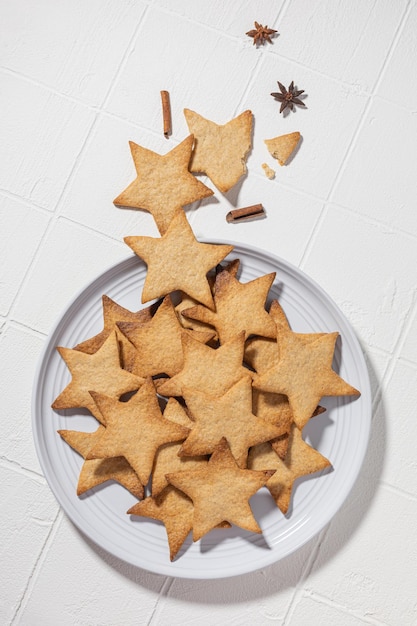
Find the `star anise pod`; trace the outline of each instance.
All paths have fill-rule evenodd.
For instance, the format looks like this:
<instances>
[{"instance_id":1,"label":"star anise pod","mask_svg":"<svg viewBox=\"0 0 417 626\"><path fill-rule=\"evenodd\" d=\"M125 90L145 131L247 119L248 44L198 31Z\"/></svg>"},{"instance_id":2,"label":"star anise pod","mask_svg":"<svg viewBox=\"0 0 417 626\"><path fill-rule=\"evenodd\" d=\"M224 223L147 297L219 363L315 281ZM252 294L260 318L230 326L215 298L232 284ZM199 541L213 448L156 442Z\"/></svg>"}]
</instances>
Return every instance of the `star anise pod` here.
<instances>
[{"instance_id":1,"label":"star anise pod","mask_svg":"<svg viewBox=\"0 0 417 626\"><path fill-rule=\"evenodd\" d=\"M253 38L253 44L255 45L260 44L264 44L265 40L272 44L271 35L275 34L277 31L269 28L266 25L265 27L255 21L254 23L255 29L247 32L246 35Z\"/></svg>"},{"instance_id":2,"label":"star anise pod","mask_svg":"<svg viewBox=\"0 0 417 626\"><path fill-rule=\"evenodd\" d=\"M287 108L293 110L295 105L301 106L305 106L304 102L298 97L305 91L303 90L296 90L294 86L294 81L292 81L287 90L281 82L277 81L280 91L276 93L271 93L271 97L272 96L277 99L281 103L280 112L281 113Z\"/></svg>"}]
</instances>

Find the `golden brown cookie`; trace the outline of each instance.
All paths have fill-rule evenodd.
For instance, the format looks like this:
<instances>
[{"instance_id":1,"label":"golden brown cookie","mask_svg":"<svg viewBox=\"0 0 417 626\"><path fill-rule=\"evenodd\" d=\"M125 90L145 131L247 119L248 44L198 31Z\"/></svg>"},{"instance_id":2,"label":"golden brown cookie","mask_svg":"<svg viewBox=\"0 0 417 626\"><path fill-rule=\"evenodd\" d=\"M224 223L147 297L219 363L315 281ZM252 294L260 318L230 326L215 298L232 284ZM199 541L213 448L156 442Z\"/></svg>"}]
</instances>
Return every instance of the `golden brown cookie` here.
<instances>
[{"instance_id":1,"label":"golden brown cookie","mask_svg":"<svg viewBox=\"0 0 417 626\"><path fill-rule=\"evenodd\" d=\"M106 394L114 398L118 398L124 394L137 390L144 381L144 379L122 369L120 364L119 347L116 335L116 331L112 331L98 351L90 355L74 349L58 347L58 351L67 365L72 377L71 381L52 403L52 408L58 410L72 408L86 407L101 423L102 418L89 392L94 391Z\"/></svg>"},{"instance_id":2,"label":"golden brown cookie","mask_svg":"<svg viewBox=\"0 0 417 626\"><path fill-rule=\"evenodd\" d=\"M270 139L265 140L265 143L271 155L278 161L281 166L284 166L295 150L301 138L301 134L298 131L283 135Z\"/></svg>"},{"instance_id":3,"label":"golden brown cookie","mask_svg":"<svg viewBox=\"0 0 417 626\"><path fill-rule=\"evenodd\" d=\"M166 476L169 482L190 497L194 505L193 532L193 540L196 541L224 521L234 524L250 532L258 533L262 532L254 517L248 501L272 476L274 470L266 470L256 471L239 468L225 439L222 439L215 449L208 462L207 466L197 469L171 473Z\"/></svg>"},{"instance_id":4,"label":"golden brown cookie","mask_svg":"<svg viewBox=\"0 0 417 626\"><path fill-rule=\"evenodd\" d=\"M101 437L89 451L87 455L87 459L107 458L123 455L135 471L144 486L148 482L151 472L155 455L158 448L165 443L184 440L188 433L188 429L164 418L160 408L152 379L147 379L137 393L124 403L103 394L92 393L93 398L105 420L106 427Z\"/></svg>"},{"instance_id":5,"label":"golden brown cookie","mask_svg":"<svg viewBox=\"0 0 417 626\"><path fill-rule=\"evenodd\" d=\"M331 465L329 460L316 450L303 441L301 431L293 425L290 435L289 447L284 461L282 461L274 451L268 442L250 449L248 466L252 469L274 468L276 471L266 484L277 505L283 513L287 513L295 480L300 477L305 476L323 470Z\"/></svg>"},{"instance_id":6,"label":"golden brown cookie","mask_svg":"<svg viewBox=\"0 0 417 626\"><path fill-rule=\"evenodd\" d=\"M179 452L180 456L212 454L221 438L225 438L239 467L246 467L248 451L250 447L277 437L283 433L279 428L266 421L255 416L252 412L252 392L251 377L248 375L243 377L222 395L212 395L193 389L184 388L183 395L188 409L194 421L193 427L181 447Z\"/></svg>"},{"instance_id":7,"label":"golden brown cookie","mask_svg":"<svg viewBox=\"0 0 417 626\"><path fill-rule=\"evenodd\" d=\"M183 212L182 207L213 194L212 190L196 179L189 171L189 165L194 139L191 134L177 146L165 155L158 154L132 142L129 143L137 175L136 179L113 201L116 206L142 209L152 214L161 234L165 233L173 217L179 212Z\"/></svg>"},{"instance_id":8,"label":"golden brown cookie","mask_svg":"<svg viewBox=\"0 0 417 626\"><path fill-rule=\"evenodd\" d=\"M313 341L306 341L304 336L287 329L283 326L277 327L277 340L279 347L279 359L278 363L260 375L254 374L253 386L263 391L285 394L288 398L295 423L301 430L313 414L322 397L327 396L360 395L358 391L340 377L332 368L332 364L336 340L338 336L337 332L323 334Z\"/></svg>"},{"instance_id":9,"label":"golden brown cookie","mask_svg":"<svg viewBox=\"0 0 417 626\"><path fill-rule=\"evenodd\" d=\"M133 373L144 378L164 374L171 376L175 375L183 366L183 355L181 337L184 330L181 326L170 297L166 296L151 320L145 323L125 322L118 323L118 327L135 348L135 357L129 368ZM207 330L203 332L197 331L184 331L191 333L196 340L205 343L215 336L214 330Z\"/></svg>"},{"instance_id":10,"label":"golden brown cookie","mask_svg":"<svg viewBox=\"0 0 417 626\"><path fill-rule=\"evenodd\" d=\"M102 295L103 319L104 326L102 331L96 335L76 345L74 349L90 354L94 353L100 348L111 332L117 329L116 322L138 322L143 323L152 319L153 307L149 306L136 312L132 312L118 304L107 295Z\"/></svg>"},{"instance_id":11,"label":"golden brown cookie","mask_svg":"<svg viewBox=\"0 0 417 626\"><path fill-rule=\"evenodd\" d=\"M194 389L210 394L215 389L220 396L243 376L247 375L248 371L243 365L244 337L244 330L240 334L216 349L212 348L197 341L184 331L182 335L182 342L184 357L183 369L171 379L156 381L158 392L166 396L182 396L185 388Z\"/></svg>"},{"instance_id":12,"label":"golden brown cookie","mask_svg":"<svg viewBox=\"0 0 417 626\"><path fill-rule=\"evenodd\" d=\"M81 495L92 488L111 480L117 481L139 499L143 498L144 492L143 486L137 475L124 457L112 457L114 458L103 459L85 460L80 471L77 487L77 495ZM85 459L89 451L101 436L105 429L101 424L95 432L83 432L68 430L57 430L64 441Z\"/></svg>"},{"instance_id":13,"label":"golden brown cookie","mask_svg":"<svg viewBox=\"0 0 417 626\"><path fill-rule=\"evenodd\" d=\"M185 310L197 305L197 301L183 293L181 293L181 298L179 303L175 307L176 312L182 326L187 329L198 330L207 330L210 326L210 325L194 320L186 318L181 312ZM227 271L236 277L240 266L240 259L235 259L223 267L221 264L215 267L215 273L210 273L208 276L208 280L212 291L214 291L214 286L216 275L222 271Z\"/></svg>"},{"instance_id":14,"label":"golden brown cookie","mask_svg":"<svg viewBox=\"0 0 417 626\"><path fill-rule=\"evenodd\" d=\"M169 485L157 496L148 497L131 507L127 512L129 514L145 517L160 521L164 524L166 530L168 541L171 561L174 559L193 526L194 508L192 501L184 493Z\"/></svg>"},{"instance_id":15,"label":"golden brown cookie","mask_svg":"<svg viewBox=\"0 0 417 626\"><path fill-rule=\"evenodd\" d=\"M183 316L213 325L216 329L221 343L226 342L241 331L245 331L245 337L248 338L251 334L274 338L276 333L275 323L264 307L266 302L270 288L275 278L275 272L260 277L246 283L242 283L229 272L223 271L217 275L214 287L214 298L215 308L212 310L200 305L182 311Z\"/></svg>"},{"instance_id":16,"label":"golden brown cookie","mask_svg":"<svg viewBox=\"0 0 417 626\"><path fill-rule=\"evenodd\" d=\"M230 190L246 172L246 160L252 144L251 140L253 117L251 111L246 111L223 125L219 125L186 108L184 113L190 132L194 135L195 144L190 166L192 172L206 173L217 188L224 193Z\"/></svg>"},{"instance_id":17,"label":"golden brown cookie","mask_svg":"<svg viewBox=\"0 0 417 626\"><path fill-rule=\"evenodd\" d=\"M152 474L152 495L156 497L168 484L165 476L170 471L174 472L193 468L199 466L203 462L207 462L208 456L196 456L180 457L178 453L181 447L181 443L173 442L175 443L166 443L159 447L155 456ZM184 407L174 398L170 398L166 406L163 414L165 418L179 424L191 430L194 424L188 415Z\"/></svg>"},{"instance_id":18,"label":"golden brown cookie","mask_svg":"<svg viewBox=\"0 0 417 626\"><path fill-rule=\"evenodd\" d=\"M133 236L124 238L125 243L148 265L147 274L142 293L142 303L166 295L176 290L180 290L210 308L214 306L211 290L207 277L207 273L225 258L233 249L233 245L217 244L207 244L198 242L184 213L180 212L175 216L165 234L159 238L154 238L143 236Z\"/></svg>"}]
</instances>

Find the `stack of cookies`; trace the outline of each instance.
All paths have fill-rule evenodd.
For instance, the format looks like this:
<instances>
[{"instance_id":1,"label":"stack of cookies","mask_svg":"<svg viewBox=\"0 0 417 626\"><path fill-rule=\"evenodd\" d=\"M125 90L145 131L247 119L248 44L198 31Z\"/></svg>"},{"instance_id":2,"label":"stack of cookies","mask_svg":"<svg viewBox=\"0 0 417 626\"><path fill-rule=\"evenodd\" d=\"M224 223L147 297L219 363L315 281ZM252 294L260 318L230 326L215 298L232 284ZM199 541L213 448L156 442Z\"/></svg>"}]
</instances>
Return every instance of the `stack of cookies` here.
<instances>
[{"instance_id":1,"label":"stack of cookies","mask_svg":"<svg viewBox=\"0 0 417 626\"><path fill-rule=\"evenodd\" d=\"M252 532L261 533L248 500L264 485L282 513L287 513L295 479L328 468L331 462L303 440L303 429L310 419L324 410L319 403L324 396L352 396L360 394L331 368L338 333L294 333L279 302L269 296L276 273L267 274L245 283L239 281L240 260L227 261L232 245L202 243L197 240L184 212L184 206L214 193L194 176L193 171L206 173L220 191L230 189L246 171L245 160L251 146L252 114L248 111L221 127L186 109L186 117L192 134L164 157L131 143L137 178L116 199L114 204L152 212L161 237L127 236L124 241L146 265L147 271L141 295L144 308L133 313L103 294L103 331L73 347L57 347L71 374L71 381L51 405L58 411L84 406L97 419L97 430L91 433L60 429L59 434L84 459L76 488L79 495L109 480L116 480L139 500L127 513L162 521L167 531L170 559L174 559L190 531L195 542L211 530L233 524ZM220 148L223 166L213 165Z\"/></svg>"}]
</instances>

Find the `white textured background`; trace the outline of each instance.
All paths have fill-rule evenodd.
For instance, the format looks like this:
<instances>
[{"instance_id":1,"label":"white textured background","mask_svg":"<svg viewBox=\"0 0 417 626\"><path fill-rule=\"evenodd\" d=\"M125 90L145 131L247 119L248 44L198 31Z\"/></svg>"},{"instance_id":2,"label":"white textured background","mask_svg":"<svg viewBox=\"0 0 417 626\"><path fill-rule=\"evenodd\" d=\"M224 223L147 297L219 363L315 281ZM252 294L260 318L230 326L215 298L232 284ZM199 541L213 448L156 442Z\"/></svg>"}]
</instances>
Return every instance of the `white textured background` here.
<instances>
[{"instance_id":1,"label":"white textured background","mask_svg":"<svg viewBox=\"0 0 417 626\"><path fill-rule=\"evenodd\" d=\"M393 625L417 624L417 319L416 314L417 240L416 154L417 150L417 1L413 0L271 0L230 2L210 0L0 0L0 360L1 364L0 461L0 624L32 626L172 624ZM163 154L188 134L182 111L186 106L222 124L248 107L255 115L254 147L248 162L249 175L237 189L187 213L197 236L227 238L262 246L302 268L331 295L352 323L365 352L373 386L373 424L370 446L362 472L345 505L321 534L292 556L264 570L228 580L198 582L161 577L125 565L85 540L61 512L40 470L32 441L30 399L36 362L50 328L73 295L111 263L131 255L121 240L127 234L157 234L147 213L116 210L111 201L132 180L133 168L127 143L130 139ZM272 164L262 139L299 129L305 138L295 159L270 182L262 173L261 162ZM288 85L292 79L308 93L307 108L283 118L270 94L278 79ZM225 214L234 205L242 206L261 201L268 211L268 219L239 225L226 225ZM244 34L256 20L280 31L273 44L256 49ZM169 142L161 134L160 89L170 91L173 111L173 135Z\"/></svg>"}]
</instances>

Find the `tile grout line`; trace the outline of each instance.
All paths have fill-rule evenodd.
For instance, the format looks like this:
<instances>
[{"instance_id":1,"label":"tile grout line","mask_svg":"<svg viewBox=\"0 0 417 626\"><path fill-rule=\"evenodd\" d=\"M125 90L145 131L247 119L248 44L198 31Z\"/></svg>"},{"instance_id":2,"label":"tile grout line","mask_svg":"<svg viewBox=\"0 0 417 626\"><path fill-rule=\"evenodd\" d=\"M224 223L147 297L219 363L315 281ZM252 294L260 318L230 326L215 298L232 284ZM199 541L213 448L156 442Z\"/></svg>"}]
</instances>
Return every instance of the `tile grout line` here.
<instances>
[{"instance_id":1,"label":"tile grout line","mask_svg":"<svg viewBox=\"0 0 417 626\"><path fill-rule=\"evenodd\" d=\"M20 620L20 615L25 608L30 596L43 562L53 542L55 536L58 530L64 514L59 507L51 526L51 527L39 552L32 569L27 579L27 581L15 611L10 622L10 626L19 623L15 620Z\"/></svg>"},{"instance_id":2,"label":"tile grout line","mask_svg":"<svg viewBox=\"0 0 417 626\"><path fill-rule=\"evenodd\" d=\"M319 602L331 608L335 608L342 613L349 615L360 620L364 625L367 624L375 626L388 626L388 624L379 620L375 619L370 616L361 615L353 611L349 611L347 607L334 601L334 600L316 592L312 591L309 592L305 591L304 596L314 600L314 601Z\"/></svg>"},{"instance_id":3,"label":"tile grout line","mask_svg":"<svg viewBox=\"0 0 417 626\"><path fill-rule=\"evenodd\" d=\"M37 563L42 560L43 563L53 542L57 531L55 531L51 539L48 538L53 532L52 528L56 523L59 530L58 520L59 516L59 510L36 561L31 573L28 577L26 582L26 586L21 597L18 607L12 619L13 624L17 620L21 619L21 614L24 610L30 597L31 592L42 568L41 564L37 569ZM304 569L297 584L284 620L286 622L287 616L290 623L292 615L295 609L298 604L297 599L302 599L303 596L307 596L304 585L314 565L315 559L319 553L322 545L326 538L328 530L328 527L320 534ZM171 588L176 580L166 577L162 584L151 615L148 622L149 626L157 623L161 605L163 607ZM104 115L112 115L100 109L96 109L96 116L88 133L84 143L78 155L78 159L82 160L86 148L89 144L90 139L94 137L94 130ZM314 226L312 235L318 231L328 211L327 205L330 204L330 197L334 190L334 186L336 182L330 188L327 199L322 200L323 205ZM62 199L65 195L67 190L67 185L70 185L74 175L72 169L70 174L63 188L56 204L55 209L62 205ZM256 70L254 73L255 77L259 76L265 58L261 55L256 64ZM332 606L330 598L322 597L318 594L311 594L309 595L317 600L317 602L323 601L323 603ZM50 217L55 225L58 219L69 219L59 214L55 215L53 213ZM301 261L302 262L312 239L309 239L305 247ZM412 313L411 318L415 317L415 310L413 302L408 310ZM289 0L285 0L281 8L280 12L289 5ZM252 84L250 79L243 94L246 94ZM107 97L103 100L102 106L110 99L111 95L108 91ZM74 220L67 220L79 226L85 226ZM93 228L85 227L91 232L98 233ZM33 256L32 263L37 255L38 247ZM105 238L114 239L110 236L102 233ZM334 603L334 607L340 607L343 612L343 607ZM336 179L340 180L339 174L340 170L336 175ZM408 322L406 327L409 328L412 322ZM146 11L153 5L151 1ZM19 290L21 291L23 284L23 280ZM373 96L369 96L372 103ZM361 620L366 618L357 616ZM45 547L45 556L42 555ZM399 340L401 337L402 330L399 335ZM345 607L344 612L349 613ZM52 225L47 232L50 232ZM381 623L372 621L371 623ZM244 95L240 101L243 101ZM41 240L44 241L44 235ZM348 153L350 153L348 145ZM271 54L276 54L272 51ZM347 212L350 209L346 208ZM36 576L32 579L36 573Z\"/></svg>"},{"instance_id":4,"label":"tile grout line","mask_svg":"<svg viewBox=\"0 0 417 626\"><path fill-rule=\"evenodd\" d=\"M308 578L314 566L317 557L320 551L321 546L326 537L330 527L330 521L323 530L317 536L310 555L304 568L295 586L294 591L284 616L283 626L290 626L293 612L298 604L302 595L305 590L304 585Z\"/></svg>"},{"instance_id":5,"label":"tile grout line","mask_svg":"<svg viewBox=\"0 0 417 626\"><path fill-rule=\"evenodd\" d=\"M374 96L381 82L389 62L390 61L400 39L402 31L405 27L406 22L413 7L413 0L408 0L407 4L402 15L396 30L391 40L391 45L390 45L386 56L378 76L377 77L371 91Z\"/></svg>"},{"instance_id":6,"label":"tile grout line","mask_svg":"<svg viewBox=\"0 0 417 626\"><path fill-rule=\"evenodd\" d=\"M406 340L407 335L413 323L417 316L417 288L413 295L413 300L407 313L406 318L397 337L394 347L391 353L388 365L381 379L374 396L373 407L375 413L381 403L383 396L383 389L386 382L389 382L393 374L396 364L400 357L402 349Z\"/></svg>"},{"instance_id":7,"label":"tile grout line","mask_svg":"<svg viewBox=\"0 0 417 626\"><path fill-rule=\"evenodd\" d=\"M52 211L23 196L0 187L0 198L2 198L18 202L26 207L30 209L35 209L46 216L52 216Z\"/></svg>"},{"instance_id":8,"label":"tile grout line","mask_svg":"<svg viewBox=\"0 0 417 626\"><path fill-rule=\"evenodd\" d=\"M26 468L14 460L9 459L5 456L0 456L0 467L7 469L22 475L31 480L33 480L39 484L47 486L47 482L43 474L31 469Z\"/></svg>"},{"instance_id":9,"label":"tile grout line","mask_svg":"<svg viewBox=\"0 0 417 626\"><path fill-rule=\"evenodd\" d=\"M25 271L19 287L10 304L9 309L7 315L7 322L12 321L13 319L13 313L15 305L19 298L22 291L23 291L29 280L35 263L40 253L40 250L43 243L47 238L54 222L53 219L53 213L51 213L47 221L45 229L31 258L30 263L27 267Z\"/></svg>"},{"instance_id":10,"label":"tile grout line","mask_svg":"<svg viewBox=\"0 0 417 626\"><path fill-rule=\"evenodd\" d=\"M372 92L369 96L361 118L357 127L348 146L341 164L332 184L322 209L313 229L309 239L305 247L299 264L301 268L308 257L319 229L319 224L321 224L327 211L328 204L330 204L333 194L342 175L347 161L353 150L361 130L365 122L365 118L371 106L374 94L379 85L389 60L392 55L409 13L411 4L411 0L409 1L398 24L397 30L392 40L391 45L383 63L378 77L374 85ZM407 335L404 326L400 334L390 360L390 363L381 380L376 391L372 404L372 411L374 416L382 398L382 392L383 384L389 375L391 377L394 366L393 364L402 346L401 337ZM319 555L322 543L325 538L328 529L320 538L303 575L301 581L304 582L312 570ZM296 591L300 587L298 583L286 617L294 610L296 597L301 595L302 591ZM409 327L413 318L411 314L408 324ZM330 520L328 528L330 528L333 520Z\"/></svg>"},{"instance_id":11,"label":"tile grout line","mask_svg":"<svg viewBox=\"0 0 417 626\"><path fill-rule=\"evenodd\" d=\"M163 600L165 600L173 584L174 584L175 578L168 576L166 576L155 602L152 612L151 616L147 622L147 626L152 626L154 619L158 617L160 610L159 608Z\"/></svg>"},{"instance_id":12,"label":"tile grout line","mask_svg":"<svg viewBox=\"0 0 417 626\"><path fill-rule=\"evenodd\" d=\"M47 333L39 330L23 322L14 319L10 319L8 327L19 331L20 332L26 332L31 335L41 340L45 340L47 337Z\"/></svg>"},{"instance_id":13,"label":"tile grout line","mask_svg":"<svg viewBox=\"0 0 417 626\"><path fill-rule=\"evenodd\" d=\"M300 267L304 267L303 266L310 253L318 231L318 226L321 222L323 218L323 214L326 206L331 203L334 192L342 176L347 164L356 144L360 133L365 123L365 119L373 102L373 98L385 71L388 63L391 58L405 24L412 5L412 0L408 0L407 4L400 19L396 30L378 76L371 91L367 96L367 102L365 106L360 120L353 134L339 168L325 200L324 206L315 225L312 230L310 237L306 245L300 261Z\"/></svg>"},{"instance_id":14,"label":"tile grout line","mask_svg":"<svg viewBox=\"0 0 417 626\"><path fill-rule=\"evenodd\" d=\"M119 65L105 94L100 105L96 110L93 122L89 130L86 135L85 140L79 151L78 155L63 187L56 204L54 214L60 216L59 210L66 195L67 190L73 179L75 174L78 170L79 164L82 159L83 154L88 146L100 118L102 114L102 110L106 105L114 90L118 79L127 62L130 52L136 41L143 21L147 14L151 5L147 6L138 22L136 27L127 45Z\"/></svg>"},{"instance_id":15,"label":"tile grout line","mask_svg":"<svg viewBox=\"0 0 417 626\"><path fill-rule=\"evenodd\" d=\"M344 158L342 164L337 173L333 184L326 199L327 202L331 202L334 191L343 173L346 163L352 152L357 139L357 137L365 122L365 117L368 112L373 100L376 95L376 91L382 79L389 61L390 60L395 49L401 33L403 29L408 16L412 0L409 0L400 19L387 53L381 67L380 71L370 92L368 95L368 101L353 137L348 147Z\"/></svg>"},{"instance_id":16,"label":"tile grout line","mask_svg":"<svg viewBox=\"0 0 417 626\"><path fill-rule=\"evenodd\" d=\"M390 491L395 495L400 495L410 501L416 502L417 504L417 495L416 493L412 493L397 486L395 486L390 483L383 480L378 483Z\"/></svg>"},{"instance_id":17,"label":"tile grout line","mask_svg":"<svg viewBox=\"0 0 417 626\"><path fill-rule=\"evenodd\" d=\"M232 118L238 115L239 111L244 100L251 86L255 81L262 67L262 59L266 52L265 50L256 50L255 54L258 53L259 57L256 61L253 71L248 80L238 101L236 106L233 111ZM201 204L201 200L196 203L196 207L190 213L188 217L189 222L192 227L196 218L195 217L197 210ZM285 2L279 11L274 21L275 23L279 18L280 14L282 10L285 5ZM209 177L207 175L202 179L205 183L209 181ZM233 38L237 40L235 41L240 41L240 38ZM288 3L289 0L284 0Z\"/></svg>"},{"instance_id":18,"label":"tile grout line","mask_svg":"<svg viewBox=\"0 0 417 626\"><path fill-rule=\"evenodd\" d=\"M412 358L402 356L400 355L398 359L401 363L406 365L414 369L417 369L417 361L415 360L410 359Z\"/></svg>"},{"instance_id":19,"label":"tile grout line","mask_svg":"<svg viewBox=\"0 0 417 626\"><path fill-rule=\"evenodd\" d=\"M347 162L355 146L360 133L364 125L366 116L372 104L372 96L368 96L368 99L363 110L361 118L353 134L334 178L333 182L325 199L323 207L314 227L313 228L302 255L300 262L300 267L304 267L303 266L310 253L318 231L318 225L322 222L324 213L327 205L331 203L331 199L334 192L344 171Z\"/></svg>"},{"instance_id":20,"label":"tile grout line","mask_svg":"<svg viewBox=\"0 0 417 626\"><path fill-rule=\"evenodd\" d=\"M15 304L30 278L31 272L39 256L42 245L49 235L60 216L59 210L68 188L75 174L78 170L78 166L93 134L100 117L100 109L96 109L94 117L89 129L87 131L83 142L74 161L73 165L69 173L56 202L47 225L29 265L21 282L20 287L16 294L9 308L8 317L12 316ZM150 5L147 5L127 46L118 68L114 75L113 79L103 99L101 106L105 106L111 94L119 76L124 67L132 47L138 36L141 24L147 13Z\"/></svg>"},{"instance_id":21,"label":"tile grout line","mask_svg":"<svg viewBox=\"0 0 417 626\"><path fill-rule=\"evenodd\" d=\"M382 399L382 389L386 380L389 380L395 367L395 363L398 359L402 348L404 344L407 333L417 316L417 291L414 295L414 302L410 308L406 323L403 327L403 331L400 333L393 351L389 353L390 357L390 361L388 366L383 375L372 402L372 407L373 419L377 409ZM328 525L313 551L312 555L300 579L297 584L293 599L285 617L289 616L291 610L292 612L296 596L303 595L303 584L307 579L313 568L320 551L323 542L333 522L331 519ZM417 502L417 495L404 490L401 490L387 482L382 481L378 484L382 485L396 493L400 492L402 496ZM411 362L416 368L417 364ZM371 623L379 624L380 622L372 622Z\"/></svg>"},{"instance_id":22,"label":"tile grout line","mask_svg":"<svg viewBox=\"0 0 417 626\"><path fill-rule=\"evenodd\" d=\"M396 365L401 355L401 351L404 345L408 333L417 314L417 290L413 290L412 301L402 324L389 360L388 365L379 383L374 396L373 407L374 415L383 399L383 391L386 382L390 380L393 374ZM399 25L393 39L381 71L375 82L374 91L378 88L381 82L389 60L391 59L414 4L412 0L408 0L408 2Z\"/></svg>"},{"instance_id":23,"label":"tile grout line","mask_svg":"<svg viewBox=\"0 0 417 626\"><path fill-rule=\"evenodd\" d=\"M78 163L82 156L84 149L88 144L88 140L91 136L96 125L98 117L98 113L97 112L87 132L83 142L80 148L65 182L57 200L55 204L55 208L51 212L47 225L44 232L32 257L30 264L27 268L18 290L14 297L9 309L9 316L12 316L14 307L21 293L24 289L29 280L35 264L39 256L42 245L49 235L59 217L59 206L61 202L68 185L72 179Z\"/></svg>"},{"instance_id":24,"label":"tile grout line","mask_svg":"<svg viewBox=\"0 0 417 626\"><path fill-rule=\"evenodd\" d=\"M256 62L254 71L250 77L244 89L237 105L234 111L234 115L236 115L250 88L255 81L261 70L262 66L263 56L267 55L270 52L267 47L266 49L263 48L255 51L259 54L259 58ZM280 20L282 14L285 14L285 11L289 4L290 0L284 0L284 2L273 21L274 24Z\"/></svg>"},{"instance_id":25,"label":"tile grout line","mask_svg":"<svg viewBox=\"0 0 417 626\"><path fill-rule=\"evenodd\" d=\"M60 216L59 211L59 207L76 170L78 164L98 122L101 113L97 111L92 123L86 134L85 139L80 149L58 199L56 203L54 212L51 217L36 250L31 263L26 272L19 289L9 309L9 317L12 313L15 302L27 282L30 271L39 255L39 251L43 242ZM55 529L58 525L58 520L62 519L63 513L59 507L57 514L45 541L39 553L24 590L17 608L12 619L11 624L15 623L27 602L48 550L52 543L56 533ZM149 9L149 4L142 15L130 40L117 70L101 105L104 106L110 96L120 74L124 67L132 47L138 35L143 20Z\"/></svg>"}]
</instances>

